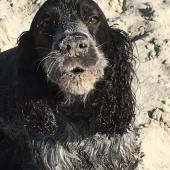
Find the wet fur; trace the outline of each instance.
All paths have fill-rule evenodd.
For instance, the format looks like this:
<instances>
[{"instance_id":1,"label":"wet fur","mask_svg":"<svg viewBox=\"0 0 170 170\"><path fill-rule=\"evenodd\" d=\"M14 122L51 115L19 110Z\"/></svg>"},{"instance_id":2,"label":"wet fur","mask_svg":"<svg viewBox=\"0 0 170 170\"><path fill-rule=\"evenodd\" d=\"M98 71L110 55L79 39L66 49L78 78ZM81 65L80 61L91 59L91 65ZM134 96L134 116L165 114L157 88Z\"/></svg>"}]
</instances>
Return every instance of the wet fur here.
<instances>
[{"instance_id":1,"label":"wet fur","mask_svg":"<svg viewBox=\"0 0 170 170\"><path fill-rule=\"evenodd\" d=\"M18 47L14 48L2 53L0 57L0 166L2 170L98 170L134 170L137 164L136 153L137 151L135 131L133 126L135 101L131 88L131 84L133 77L133 69L132 65L133 57L133 51L131 42L126 33L120 30L108 27L105 18L101 21L105 23L103 27L105 35L98 34L96 38L102 45L101 38L107 43L100 48L108 62L108 65L105 70L103 80L96 83L95 89L90 92L87 96L77 96L63 93L61 89L52 83L48 82L41 66L37 71L37 62L42 60L33 47L34 41L34 36L30 31L26 32L20 37ZM98 8L96 4L94 8ZM42 49L38 49L42 52Z\"/></svg>"}]
</instances>

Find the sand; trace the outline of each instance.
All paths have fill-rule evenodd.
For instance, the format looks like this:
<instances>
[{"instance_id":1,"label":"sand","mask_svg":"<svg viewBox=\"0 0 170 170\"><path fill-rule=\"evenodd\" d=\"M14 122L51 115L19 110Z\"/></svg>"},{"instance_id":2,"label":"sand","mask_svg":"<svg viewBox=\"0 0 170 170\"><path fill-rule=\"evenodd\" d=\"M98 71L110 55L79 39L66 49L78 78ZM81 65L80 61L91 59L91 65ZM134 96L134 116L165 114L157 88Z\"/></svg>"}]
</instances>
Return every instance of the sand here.
<instances>
[{"instance_id":1,"label":"sand","mask_svg":"<svg viewBox=\"0 0 170 170\"><path fill-rule=\"evenodd\" d=\"M136 95L137 102L136 111L136 124L139 128L139 142L141 145L141 160L138 167L139 170L170 170L170 0L96 0L108 18L109 24L115 27L121 28L128 32L131 37L136 41L136 45L134 45L134 50L137 61L135 69L138 78L138 82L134 81L133 89ZM15 46L19 35L24 31L28 30L32 19L39 6L45 1L43 0L0 0L0 50L3 51Z\"/></svg>"}]
</instances>

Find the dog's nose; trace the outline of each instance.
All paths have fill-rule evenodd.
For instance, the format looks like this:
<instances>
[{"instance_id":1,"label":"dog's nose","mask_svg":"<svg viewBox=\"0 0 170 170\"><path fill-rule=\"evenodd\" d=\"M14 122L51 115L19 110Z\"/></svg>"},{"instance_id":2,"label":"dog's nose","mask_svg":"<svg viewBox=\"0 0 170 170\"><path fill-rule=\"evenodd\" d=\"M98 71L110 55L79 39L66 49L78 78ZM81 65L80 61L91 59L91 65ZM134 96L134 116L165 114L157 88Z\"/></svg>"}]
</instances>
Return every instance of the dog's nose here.
<instances>
[{"instance_id":1,"label":"dog's nose","mask_svg":"<svg viewBox=\"0 0 170 170\"><path fill-rule=\"evenodd\" d=\"M82 52L84 52L88 49L89 45L89 41L86 35L74 34L73 35L69 35L67 36L63 39L62 40L59 45L61 49L62 49L68 52L71 56L75 57L79 56Z\"/></svg>"},{"instance_id":2,"label":"dog's nose","mask_svg":"<svg viewBox=\"0 0 170 170\"><path fill-rule=\"evenodd\" d=\"M72 42L68 43L66 48L69 53L70 53L71 50L77 50L81 51L82 49L82 51L88 47L87 43L85 42L78 42L80 43L75 42Z\"/></svg>"}]
</instances>

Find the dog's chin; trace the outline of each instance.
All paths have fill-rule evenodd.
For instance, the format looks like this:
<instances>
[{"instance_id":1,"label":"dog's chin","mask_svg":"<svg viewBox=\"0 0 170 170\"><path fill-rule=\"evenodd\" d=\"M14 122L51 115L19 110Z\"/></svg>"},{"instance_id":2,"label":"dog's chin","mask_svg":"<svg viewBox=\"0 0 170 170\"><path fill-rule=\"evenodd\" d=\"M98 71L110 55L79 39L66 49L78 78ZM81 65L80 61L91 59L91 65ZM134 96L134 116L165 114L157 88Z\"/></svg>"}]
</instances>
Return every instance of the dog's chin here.
<instances>
[{"instance_id":1,"label":"dog's chin","mask_svg":"<svg viewBox=\"0 0 170 170\"><path fill-rule=\"evenodd\" d=\"M68 93L74 95L86 95L92 90L95 88L95 83L97 82L98 78L93 74L89 71L85 71L85 72L79 74L67 73L63 74L59 79L58 82L56 82L61 90L66 93Z\"/></svg>"}]
</instances>

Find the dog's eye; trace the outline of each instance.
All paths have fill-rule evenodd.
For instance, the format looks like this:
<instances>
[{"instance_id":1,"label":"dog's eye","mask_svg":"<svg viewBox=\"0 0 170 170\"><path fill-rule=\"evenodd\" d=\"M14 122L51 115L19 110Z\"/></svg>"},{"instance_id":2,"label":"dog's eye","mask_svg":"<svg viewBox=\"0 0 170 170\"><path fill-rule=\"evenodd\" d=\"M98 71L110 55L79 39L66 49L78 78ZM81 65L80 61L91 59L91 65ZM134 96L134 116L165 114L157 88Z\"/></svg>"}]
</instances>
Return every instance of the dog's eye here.
<instances>
[{"instance_id":1,"label":"dog's eye","mask_svg":"<svg viewBox=\"0 0 170 170\"><path fill-rule=\"evenodd\" d=\"M51 21L50 17L48 18L46 18L41 21L40 24L42 28L45 28L49 25Z\"/></svg>"},{"instance_id":2,"label":"dog's eye","mask_svg":"<svg viewBox=\"0 0 170 170\"><path fill-rule=\"evenodd\" d=\"M57 21L56 20L49 17L44 19L40 22L40 25L43 30L44 35L45 34L49 34L53 35L55 32L57 28Z\"/></svg>"},{"instance_id":3,"label":"dog's eye","mask_svg":"<svg viewBox=\"0 0 170 170\"><path fill-rule=\"evenodd\" d=\"M89 16L88 23L90 25L94 25L98 24L99 20L99 17L95 16L91 16L90 18Z\"/></svg>"}]
</instances>

